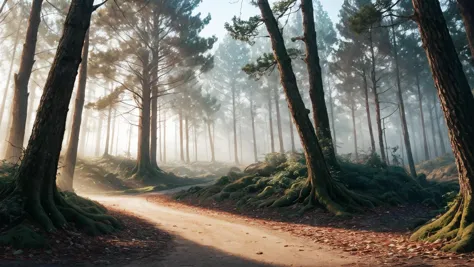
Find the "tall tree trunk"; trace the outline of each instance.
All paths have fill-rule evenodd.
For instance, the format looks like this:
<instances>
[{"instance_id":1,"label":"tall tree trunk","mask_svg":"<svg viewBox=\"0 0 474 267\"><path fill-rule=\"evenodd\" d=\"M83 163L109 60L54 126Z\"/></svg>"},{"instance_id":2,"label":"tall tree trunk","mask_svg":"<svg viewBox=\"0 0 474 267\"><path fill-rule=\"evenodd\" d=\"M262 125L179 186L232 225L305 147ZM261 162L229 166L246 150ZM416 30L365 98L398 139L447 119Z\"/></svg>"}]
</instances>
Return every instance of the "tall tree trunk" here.
<instances>
[{"instance_id":1,"label":"tall tree trunk","mask_svg":"<svg viewBox=\"0 0 474 267\"><path fill-rule=\"evenodd\" d=\"M116 113L117 111L115 107L112 116L112 122L111 126L112 128L111 133L110 146L109 153L112 154L113 154L114 149L115 135L116 117Z\"/></svg>"},{"instance_id":2,"label":"tall tree trunk","mask_svg":"<svg viewBox=\"0 0 474 267\"><path fill-rule=\"evenodd\" d=\"M444 155L447 153L447 148L446 150L444 139L445 141L440 125L440 120L439 120L437 104L436 97L436 93L433 93L433 106L435 114L435 119L437 127L439 140L440 142L441 154Z\"/></svg>"},{"instance_id":3,"label":"tall tree trunk","mask_svg":"<svg viewBox=\"0 0 474 267\"><path fill-rule=\"evenodd\" d=\"M26 130L26 134L30 134L32 129L32 123L34 122L33 119L35 111L36 93L36 87L33 88L35 89L30 90L30 93L28 97L28 101L27 115ZM29 135L24 137L24 145L26 146Z\"/></svg>"},{"instance_id":4,"label":"tall tree trunk","mask_svg":"<svg viewBox=\"0 0 474 267\"><path fill-rule=\"evenodd\" d=\"M166 109L163 114L163 147L163 163L166 163L167 161L167 150L166 133Z\"/></svg>"},{"instance_id":5,"label":"tall tree trunk","mask_svg":"<svg viewBox=\"0 0 474 267\"><path fill-rule=\"evenodd\" d=\"M43 0L33 0L28 23L25 41L20 61L20 65L18 73L14 77L14 83L15 85L11 113L12 122L10 126L8 141L6 146L5 159L14 163L18 162L22 154L25 131L26 125L28 101L28 85L32 71L33 66L35 62L35 55L38 31L41 20L41 11Z\"/></svg>"},{"instance_id":6,"label":"tall tree trunk","mask_svg":"<svg viewBox=\"0 0 474 267\"><path fill-rule=\"evenodd\" d=\"M214 145L214 144L211 132L211 122L207 122L207 126L208 130L209 141L211 153L211 161L214 162L215 162Z\"/></svg>"},{"instance_id":7,"label":"tall tree trunk","mask_svg":"<svg viewBox=\"0 0 474 267\"><path fill-rule=\"evenodd\" d=\"M85 154L87 141L87 137L89 134L89 124L90 110L86 109L83 116L83 122L81 122L81 126L79 142L79 146L78 151L79 155L84 156ZM79 82L82 78L81 73L82 69L82 65L79 72ZM90 101L90 93L89 93L87 98L89 99L87 101ZM88 36L86 36L87 43L88 42ZM83 60L85 60L84 54L83 56ZM87 100L85 100L83 103L83 106L86 101ZM84 47L87 46L85 42ZM83 64L85 63L80 63ZM79 88L78 91L79 93ZM91 90L88 91L90 92Z\"/></svg>"},{"instance_id":8,"label":"tall tree trunk","mask_svg":"<svg viewBox=\"0 0 474 267\"><path fill-rule=\"evenodd\" d=\"M102 139L102 132L104 116L102 111L99 111L99 116L97 124L97 132L95 150L95 156L99 156L100 155L101 141L102 143L101 137Z\"/></svg>"},{"instance_id":9,"label":"tall tree trunk","mask_svg":"<svg viewBox=\"0 0 474 267\"><path fill-rule=\"evenodd\" d=\"M162 137L162 131L161 110L161 105L159 105L158 108L158 142L159 158L160 162L163 162L163 154Z\"/></svg>"},{"instance_id":10,"label":"tall tree trunk","mask_svg":"<svg viewBox=\"0 0 474 267\"><path fill-rule=\"evenodd\" d=\"M22 24L23 20L22 19L18 26L17 30L13 47L12 56L10 63L6 84L2 101L0 108L0 125L2 124L4 112L5 110L5 105L8 95L11 77L12 71L13 73L13 68L15 61L16 53L19 41L21 31L20 31ZM9 125L8 126L7 124L6 129L8 129Z\"/></svg>"},{"instance_id":11,"label":"tall tree trunk","mask_svg":"<svg viewBox=\"0 0 474 267\"><path fill-rule=\"evenodd\" d=\"M79 72L79 76L76 96L73 116L73 120L70 138L66 152L64 164L64 169L61 175L61 178L59 182L59 187L65 191L73 191L73 180L77 156L82 117L82 113L85 100L85 94L87 79L88 56L89 44L89 32L87 32L85 37L82 54L82 59Z\"/></svg>"},{"instance_id":12,"label":"tall tree trunk","mask_svg":"<svg viewBox=\"0 0 474 267\"><path fill-rule=\"evenodd\" d=\"M234 162L235 164L239 164L238 153L237 145L238 147L237 140L236 115L236 102L235 104L236 98L236 89L234 83L232 85L231 91L232 89L232 109L233 123L234 143Z\"/></svg>"},{"instance_id":13,"label":"tall tree trunk","mask_svg":"<svg viewBox=\"0 0 474 267\"><path fill-rule=\"evenodd\" d=\"M271 153L274 153L275 151L275 147L273 129L272 111L271 95L269 91L268 94L268 106L269 116L268 114L269 120L270 137L271 147ZM269 90L271 90L270 87Z\"/></svg>"},{"instance_id":14,"label":"tall tree trunk","mask_svg":"<svg viewBox=\"0 0 474 267\"><path fill-rule=\"evenodd\" d=\"M421 88L420 87L419 76L417 72L416 75L416 83L417 87L418 101L420 112L420 117L422 130L424 147L424 152L425 156L424 160L429 160L430 157L429 156L428 144L427 140L425 123L424 116L422 100Z\"/></svg>"},{"instance_id":15,"label":"tall tree trunk","mask_svg":"<svg viewBox=\"0 0 474 267\"><path fill-rule=\"evenodd\" d=\"M358 153L357 136L356 122L355 120L356 116L355 115L355 106L353 98L351 96L351 113L353 128L354 149L355 157L356 161L358 161Z\"/></svg>"},{"instance_id":16,"label":"tall tree trunk","mask_svg":"<svg viewBox=\"0 0 474 267\"><path fill-rule=\"evenodd\" d=\"M399 104L402 129L409 167L410 173L413 178L417 177L411 146L409 134L407 124L405 109L405 105L403 99L400 77L399 61L398 52L398 44L396 36L395 25L393 21L393 16L390 16L391 21L391 25L393 37L393 49L395 62L395 66L397 86L397 95ZM426 143L426 137L425 140Z\"/></svg>"},{"instance_id":17,"label":"tall tree trunk","mask_svg":"<svg viewBox=\"0 0 474 267\"><path fill-rule=\"evenodd\" d=\"M215 152L215 142L216 138L215 129L215 121L213 121L212 124L212 139L213 141L212 152L215 156L216 153Z\"/></svg>"},{"instance_id":18,"label":"tall tree trunk","mask_svg":"<svg viewBox=\"0 0 474 267\"><path fill-rule=\"evenodd\" d=\"M197 135L197 128L195 124L193 128L194 136L194 146L195 162L199 161L198 160L198 152Z\"/></svg>"},{"instance_id":19,"label":"tall tree trunk","mask_svg":"<svg viewBox=\"0 0 474 267\"><path fill-rule=\"evenodd\" d=\"M250 112L251 118L252 134L254 158L254 162L258 162L257 144L256 141L255 125L254 112L253 100L253 96L251 96L250 99Z\"/></svg>"},{"instance_id":20,"label":"tall tree trunk","mask_svg":"<svg viewBox=\"0 0 474 267\"><path fill-rule=\"evenodd\" d=\"M16 190L2 201L2 212L14 208L23 207L28 215L29 220L36 222L47 231L52 231L56 228L64 228L68 222L74 222L76 226L84 228L91 234L110 232L113 226L118 226L117 221L108 216L101 216L93 215L65 201L58 191L56 185L56 176L61 146L63 140L68 109L78 68L81 61L81 52L93 9L93 0L72 0L68 15L67 15L62 36L59 42L59 46L46 82L33 129L24 157L16 174ZM1 220L8 218L2 214ZM16 201L16 205L11 204Z\"/></svg>"},{"instance_id":21,"label":"tall tree trunk","mask_svg":"<svg viewBox=\"0 0 474 267\"><path fill-rule=\"evenodd\" d=\"M178 116L179 118L179 133L180 151L180 159L183 163L184 161L184 152L183 127L182 109L180 108Z\"/></svg>"},{"instance_id":22,"label":"tall tree trunk","mask_svg":"<svg viewBox=\"0 0 474 267\"><path fill-rule=\"evenodd\" d=\"M137 178L152 178L148 176L153 169L150 163L150 129L151 93L150 80L151 66L149 58L149 51L143 51L141 55L141 59L143 68L142 79L142 106L140 110L138 142L137 164L134 170Z\"/></svg>"},{"instance_id":23,"label":"tall tree trunk","mask_svg":"<svg viewBox=\"0 0 474 267\"><path fill-rule=\"evenodd\" d=\"M470 87L449 32L438 0L413 0L416 20L419 26L423 44L434 79L448 128L451 144L456 162L460 187L460 196L455 201L448 212L433 222L421 228L413 235L413 239L429 237L429 240L448 239L448 243L443 249L459 252L465 252L474 250L474 217L472 216L474 207L473 191L474 177L474 121L471 110L474 105L474 99Z\"/></svg>"},{"instance_id":24,"label":"tall tree trunk","mask_svg":"<svg viewBox=\"0 0 474 267\"><path fill-rule=\"evenodd\" d=\"M375 145L375 140L373 132L371 117L370 107L369 98L369 94L367 78L365 71L364 69L363 72L362 78L363 76L364 92L365 102L366 112L367 116L369 133L370 137L371 147L371 152L374 153L375 153L376 146Z\"/></svg>"},{"instance_id":25,"label":"tall tree trunk","mask_svg":"<svg viewBox=\"0 0 474 267\"><path fill-rule=\"evenodd\" d=\"M438 152L436 136L435 121L436 120L433 114L433 109L435 109L436 108L435 103L437 102L434 102L432 106L429 110L431 126L431 131L433 147L435 152L433 156L434 157L438 157ZM436 97L436 96L434 93L433 95Z\"/></svg>"},{"instance_id":26,"label":"tall tree trunk","mask_svg":"<svg viewBox=\"0 0 474 267\"><path fill-rule=\"evenodd\" d=\"M330 166L334 168L339 168L336 158L336 153L334 147L334 140L332 140L330 125L324 94L322 74L318 52L317 39L314 18L313 3L309 0L301 0L301 7L303 18L304 39L306 48L306 56L305 60L309 77L309 93L312 105L313 117L318 138L322 143L325 157Z\"/></svg>"},{"instance_id":27,"label":"tall tree trunk","mask_svg":"<svg viewBox=\"0 0 474 267\"><path fill-rule=\"evenodd\" d=\"M326 80L328 80L328 84L329 94L328 92L329 97L330 111L331 115L332 133L333 142L334 150L335 154L337 154L337 145L336 132L335 121L334 112L334 108L332 96L332 88L331 90L329 79Z\"/></svg>"},{"instance_id":28,"label":"tall tree trunk","mask_svg":"<svg viewBox=\"0 0 474 267\"><path fill-rule=\"evenodd\" d=\"M379 97L377 89L376 65L375 53L373 41L373 29L371 29L369 33L370 52L371 60L371 78L373 89L374 99L376 114L376 119L378 134L379 146L380 150L381 158L383 162L387 162L386 156L385 154L383 137L381 115Z\"/></svg>"},{"instance_id":29,"label":"tall tree trunk","mask_svg":"<svg viewBox=\"0 0 474 267\"><path fill-rule=\"evenodd\" d=\"M133 128L131 124L129 126L129 134L128 141L127 154L130 158L131 156L131 148L132 132Z\"/></svg>"},{"instance_id":30,"label":"tall tree trunk","mask_svg":"<svg viewBox=\"0 0 474 267\"><path fill-rule=\"evenodd\" d=\"M464 24L471 53L471 62L474 66L474 2L471 0L457 0L458 7L460 11Z\"/></svg>"},{"instance_id":31,"label":"tall tree trunk","mask_svg":"<svg viewBox=\"0 0 474 267\"><path fill-rule=\"evenodd\" d=\"M185 128L186 146L186 163L190 163L189 143L189 125L188 116L186 113L185 118Z\"/></svg>"},{"instance_id":32,"label":"tall tree trunk","mask_svg":"<svg viewBox=\"0 0 474 267\"><path fill-rule=\"evenodd\" d=\"M290 135L291 145L292 149L291 147L291 150L294 154L296 151L295 143L293 122L291 114L291 112L288 112L289 116Z\"/></svg>"},{"instance_id":33,"label":"tall tree trunk","mask_svg":"<svg viewBox=\"0 0 474 267\"><path fill-rule=\"evenodd\" d=\"M286 49L282 34L280 31L278 23L272 13L268 0L258 0L257 2L261 12L263 20L269 33L273 50L277 63L281 79L281 83L283 87L290 111L294 120L304 149L304 153L308 170L308 179L307 186L300 192L300 199L304 199L308 198L308 206L313 206L318 202L332 213L339 214L344 214L346 210L351 208L349 204L356 205L362 202L343 186L337 182L333 181L317 138L307 110L301 97L291 63L291 60ZM287 205L298 199L298 196L285 196ZM308 6L313 5L311 0L304 1L305 8L305 12L308 12ZM335 201L343 201L342 198L349 202L343 204ZM276 201L273 206L277 206L282 202Z\"/></svg>"},{"instance_id":34,"label":"tall tree trunk","mask_svg":"<svg viewBox=\"0 0 474 267\"><path fill-rule=\"evenodd\" d=\"M283 137L281 121L281 117L279 105L279 100L280 98L278 92L278 88L276 87L273 88L274 96L275 106L277 117L277 126L279 141L279 151L280 153L284 153L285 152L284 148Z\"/></svg>"},{"instance_id":35,"label":"tall tree trunk","mask_svg":"<svg viewBox=\"0 0 474 267\"><path fill-rule=\"evenodd\" d=\"M111 127L112 111L112 106L109 106L108 110L107 123L106 137L105 146L104 150L103 157L105 157L109 155L109 149L111 141L110 136Z\"/></svg>"}]
</instances>

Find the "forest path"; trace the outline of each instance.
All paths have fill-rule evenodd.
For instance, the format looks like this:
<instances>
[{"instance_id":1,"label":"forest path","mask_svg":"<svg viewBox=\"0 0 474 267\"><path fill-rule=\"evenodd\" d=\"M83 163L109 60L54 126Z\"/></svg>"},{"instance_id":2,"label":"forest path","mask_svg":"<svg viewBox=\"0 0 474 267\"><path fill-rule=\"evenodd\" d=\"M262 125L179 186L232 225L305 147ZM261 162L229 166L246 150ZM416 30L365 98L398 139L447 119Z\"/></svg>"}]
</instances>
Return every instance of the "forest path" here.
<instances>
[{"instance_id":1,"label":"forest path","mask_svg":"<svg viewBox=\"0 0 474 267\"><path fill-rule=\"evenodd\" d=\"M174 247L173 251L163 259L145 259L119 266L230 266L332 266L369 266L358 262L363 260L344 252L332 250L319 244L315 244L307 240L282 232L261 227L248 221L240 220L230 220L223 217L211 217L201 213L197 210L176 210L147 200L147 195L139 196L87 196L105 205L134 214L156 225L161 229L167 231L175 236Z\"/></svg>"}]
</instances>

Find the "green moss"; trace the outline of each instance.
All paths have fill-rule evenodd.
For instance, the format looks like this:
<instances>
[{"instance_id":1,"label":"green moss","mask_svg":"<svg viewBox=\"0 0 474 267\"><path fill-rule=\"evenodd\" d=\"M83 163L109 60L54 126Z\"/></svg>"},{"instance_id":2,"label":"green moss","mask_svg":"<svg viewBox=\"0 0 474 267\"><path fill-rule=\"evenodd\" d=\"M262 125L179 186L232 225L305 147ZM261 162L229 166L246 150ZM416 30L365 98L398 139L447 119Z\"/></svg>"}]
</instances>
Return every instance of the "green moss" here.
<instances>
[{"instance_id":1,"label":"green moss","mask_svg":"<svg viewBox=\"0 0 474 267\"><path fill-rule=\"evenodd\" d=\"M0 246L11 246L16 249L33 248L45 248L48 244L45 238L40 234L34 231L34 230L27 226L21 224L5 232L0 233Z\"/></svg>"},{"instance_id":2,"label":"green moss","mask_svg":"<svg viewBox=\"0 0 474 267\"><path fill-rule=\"evenodd\" d=\"M225 192L234 192L238 190L242 189L252 184L253 180L254 180L255 176L245 176L224 187L222 191Z\"/></svg>"},{"instance_id":3,"label":"green moss","mask_svg":"<svg viewBox=\"0 0 474 267\"><path fill-rule=\"evenodd\" d=\"M264 188L264 190L257 195L259 199L260 198L267 198L275 194L276 190L272 186L268 186Z\"/></svg>"}]
</instances>

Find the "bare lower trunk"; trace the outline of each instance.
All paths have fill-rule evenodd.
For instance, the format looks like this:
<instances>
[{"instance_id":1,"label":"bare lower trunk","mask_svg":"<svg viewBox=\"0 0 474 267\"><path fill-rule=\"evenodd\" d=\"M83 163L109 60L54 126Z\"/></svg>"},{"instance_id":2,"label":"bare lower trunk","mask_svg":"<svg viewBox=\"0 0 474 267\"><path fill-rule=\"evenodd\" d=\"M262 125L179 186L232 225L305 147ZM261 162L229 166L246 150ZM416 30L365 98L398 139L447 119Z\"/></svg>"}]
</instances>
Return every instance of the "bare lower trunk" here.
<instances>
[{"instance_id":1,"label":"bare lower trunk","mask_svg":"<svg viewBox=\"0 0 474 267\"><path fill-rule=\"evenodd\" d=\"M363 76L364 88L365 105L367 118L368 122L368 126L370 138L371 146L371 152L374 153L375 153L376 146L375 145L375 140L373 132L371 117L370 106L369 101L369 97L368 86L367 77L364 70Z\"/></svg>"},{"instance_id":2,"label":"bare lower trunk","mask_svg":"<svg viewBox=\"0 0 474 267\"><path fill-rule=\"evenodd\" d=\"M437 108L436 107L434 103L430 109L429 108L430 113L429 111L431 126L431 134L433 146L435 152L433 156L436 157L438 156L438 152L436 136L435 121L436 120L433 114L433 109Z\"/></svg>"},{"instance_id":3,"label":"bare lower trunk","mask_svg":"<svg viewBox=\"0 0 474 267\"><path fill-rule=\"evenodd\" d=\"M280 153L284 153L285 152L284 147L282 130L281 119L280 109L279 104L279 100L280 98L278 92L278 88L276 87L275 86L273 90L274 94L275 106L277 117L277 126L279 141L279 151Z\"/></svg>"},{"instance_id":4,"label":"bare lower trunk","mask_svg":"<svg viewBox=\"0 0 474 267\"><path fill-rule=\"evenodd\" d=\"M111 125L112 113L112 106L109 106L108 110L107 123L106 138L104 151L103 155L104 157L109 155L109 149L111 141L110 138Z\"/></svg>"},{"instance_id":5,"label":"bare lower trunk","mask_svg":"<svg viewBox=\"0 0 474 267\"><path fill-rule=\"evenodd\" d=\"M194 148L195 160L193 161L197 162L198 160L198 152L197 135L197 128L195 125L193 130L194 134Z\"/></svg>"},{"instance_id":6,"label":"bare lower trunk","mask_svg":"<svg viewBox=\"0 0 474 267\"><path fill-rule=\"evenodd\" d=\"M413 239L427 238L431 241L448 239L448 243L443 249L458 252L466 252L474 250L474 220L473 215L474 199L472 199L474 182L474 133L474 116L472 116L472 108L474 104L474 99L470 87L449 32L438 0L412 0L415 12L414 16L418 24L423 44L433 76L449 131L449 136L458 171L460 190L459 196L452 205L450 210L438 219L421 228L413 235Z\"/></svg>"},{"instance_id":7,"label":"bare lower trunk","mask_svg":"<svg viewBox=\"0 0 474 267\"><path fill-rule=\"evenodd\" d=\"M328 94L329 96L330 111L331 115L331 119L333 139L334 151L336 155L337 153L337 148L336 129L335 125L334 108L332 95L332 91L330 88L330 83L328 78L328 88L330 89Z\"/></svg>"},{"instance_id":8,"label":"bare lower trunk","mask_svg":"<svg viewBox=\"0 0 474 267\"><path fill-rule=\"evenodd\" d=\"M208 133L210 146L211 154L211 161L214 162L215 162L214 145L214 144L211 132L211 123L209 122L207 122Z\"/></svg>"},{"instance_id":9,"label":"bare lower trunk","mask_svg":"<svg viewBox=\"0 0 474 267\"><path fill-rule=\"evenodd\" d=\"M79 76L75 103L73 116L73 120L70 139L68 143L64 164L64 169L61 175L59 186L62 190L69 191L73 191L73 180L77 156L79 140L81 125L83 108L85 100L85 94L87 78L88 57L89 43L89 34L87 33L85 37L82 55L82 62L80 66Z\"/></svg>"},{"instance_id":10,"label":"bare lower trunk","mask_svg":"<svg viewBox=\"0 0 474 267\"><path fill-rule=\"evenodd\" d=\"M9 87L10 85L11 75L13 71L14 62L15 62L16 53L19 41L19 39L21 31L20 30L22 25L23 19L19 24L17 29L14 43L13 47L12 56L10 63L7 79L7 80L2 101L0 108L0 125L1 125L3 121L3 117L5 109L5 104L8 97ZM8 129L9 125L8 126L7 124L6 129Z\"/></svg>"},{"instance_id":11,"label":"bare lower trunk","mask_svg":"<svg viewBox=\"0 0 474 267\"><path fill-rule=\"evenodd\" d=\"M43 0L33 0L27 28L26 36L20 61L20 67L18 72L14 77L14 93L11 111L12 122L10 126L8 140L6 147L5 158L11 162L15 163L19 161L22 154L24 137L25 133L27 115L28 99L28 85L32 71L33 66L35 62L35 55L38 31L41 20L41 9Z\"/></svg>"},{"instance_id":12,"label":"bare lower trunk","mask_svg":"<svg viewBox=\"0 0 474 267\"><path fill-rule=\"evenodd\" d=\"M422 97L420 86L420 84L418 74L416 74L416 81L417 87L418 101L420 112L420 117L422 130L423 138L424 149L425 159L423 160L429 160L429 155L428 144L427 140L425 123L423 110Z\"/></svg>"},{"instance_id":13,"label":"bare lower trunk","mask_svg":"<svg viewBox=\"0 0 474 267\"><path fill-rule=\"evenodd\" d=\"M166 110L163 115L163 162L166 163L167 161L167 150L166 133Z\"/></svg>"},{"instance_id":14,"label":"bare lower trunk","mask_svg":"<svg viewBox=\"0 0 474 267\"><path fill-rule=\"evenodd\" d=\"M254 162L258 162L257 144L256 141L255 125L254 116L254 111L253 100L251 96L250 103L250 112L251 118L252 134L254 158Z\"/></svg>"},{"instance_id":15,"label":"bare lower trunk","mask_svg":"<svg viewBox=\"0 0 474 267\"><path fill-rule=\"evenodd\" d=\"M184 151L183 128L183 124L182 111L180 108L178 116L179 118L179 134L180 152L180 160L184 162Z\"/></svg>"},{"instance_id":16,"label":"bare lower trunk","mask_svg":"<svg viewBox=\"0 0 474 267\"><path fill-rule=\"evenodd\" d=\"M296 152L295 144L294 131L293 122L292 117L290 112L288 113L289 115L289 119L290 133L290 137L292 150L291 150L293 153Z\"/></svg>"},{"instance_id":17,"label":"bare lower trunk","mask_svg":"<svg viewBox=\"0 0 474 267\"><path fill-rule=\"evenodd\" d=\"M112 127L110 147L109 153L112 154L114 153L115 143L115 138L116 136L115 132L116 126L116 115L117 111L115 107L114 110L112 117L112 123L111 127Z\"/></svg>"},{"instance_id":18,"label":"bare lower trunk","mask_svg":"<svg viewBox=\"0 0 474 267\"><path fill-rule=\"evenodd\" d=\"M236 89L234 84L232 84L232 89L231 87L232 93L232 111L233 121L234 147L234 160L235 164L239 164L237 144L237 135L236 108L236 102L235 104L236 96Z\"/></svg>"},{"instance_id":19,"label":"bare lower trunk","mask_svg":"<svg viewBox=\"0 0 474 267\"><path fill-rule=\"evenodd\" d=\"M433 96L433 106L435 115L435 119L438 132L438 136L439 138L441 151L442 155L445 155L447 153L447 149L446 149L444 140L445 140L444 136L441 130L440 122L438 114L438 109L436 99L436 93L434 93Z\"/></svg>"},{"instance_id":20,"label":"bare lower trunk","mask_svg":"<svg viewBox=\"0 0 474 267\"><path fill-rule=\"evenodd\" d=\"M99 111L99 116L97 126L98 127L97 132L95 150L95 156L99 156L100 154L101 143L102 141L101 139L102 135L102 131L104 116L102 111Z\"/></svg>"},{"instance_id":21,"label":"bare lower trunk","mask_svg":"<svg viewBox=\"0 0 474 267\"><path fill-rule=\"evenodd\" d=\"M354 148L355 158L357 162L358 159L358 151L357 138L357 134L355 116L355 106L354 101L351 97L351 113L353 130Z\"/></svg>"},{"instance_id":22,"label":"bare lower trunk","mask_svg":"<svg viewBox=\"0 0 474 267\"><path fill-rule=\"evenodd\" d=\"M185 115L185 126L186 144L186 163L190 163L189 143L189 124L188 117L189 116Z\"/></svg>"},{"instance_id":23,"label":"bare lower trunk","mask_svg":"<svg viewBox=\"0 0 474 267\"><path fill-rule=\"evenodd\" d=\"M271 148L271 153L274 153L275 151L274 136L273 131L272 110L271 95L269 91L268 98L268 103L269 121L270 136Z\"/></svg>"}]
</instances>

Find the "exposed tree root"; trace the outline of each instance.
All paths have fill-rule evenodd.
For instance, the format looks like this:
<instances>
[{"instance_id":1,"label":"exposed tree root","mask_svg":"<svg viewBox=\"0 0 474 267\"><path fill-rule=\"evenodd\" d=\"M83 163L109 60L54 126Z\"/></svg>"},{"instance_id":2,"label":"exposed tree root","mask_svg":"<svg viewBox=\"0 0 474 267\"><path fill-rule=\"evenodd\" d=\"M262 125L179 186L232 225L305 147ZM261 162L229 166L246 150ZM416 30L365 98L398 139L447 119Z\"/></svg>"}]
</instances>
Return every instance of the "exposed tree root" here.
<instances>
[{"instance_id":1,"label":"exposed tree root","mask_svg":"<svg viewBox=\"0 0 474 267\"><path fill-rule=\"evenodd\" d=\"M0 212L1 218L0 222L1 228L6 227L13 227L21 223L24 219L28 218L32 222L36 222L44 229L49 232L59 229L63 229L67 228L69 224L73 224L79 229L84 230L87 234L92 235L108 234L114 232L122 227L121 223L113 217L105 214L106 211L104 207L92 201L80 197L72 193L62 194L54 187L48 196L40 201L34 201L31 199L25 199L18 189L13 191L0 202Z\"/></svg>"},{"instance_id":2,"label":"exposed tree root","mask_svg":"<svg viewBox=\"0 0 474 267\"><path fill-rule=\"evenodd\" d=\"M320 206L337 216L349 216L351 212L362 210L364 208L372 208L379 202L374 199L364 195L362 195L348 189L343 185L336 181L332 181L328 186L314 186L309 182L300 190L299 201L304 200L305 206L301 212L303 212L314 207Z\"/></svg>"},{"instance_id":3,"label":"exposed tree root","mask_svg":"<svg viewBox=\"0 0 474 267\"><path fill-rule=\"evenodd\" d=\"M443 215L434 221L418 229L411 237L412 240L425 240L433 242L439 239L448 242L442 249L446 251L450 251L460 253L469 252L474 250L474 215L473 204L471 196L463 197L459 196L448 211Z\"/></svg>"}]
</instances>

